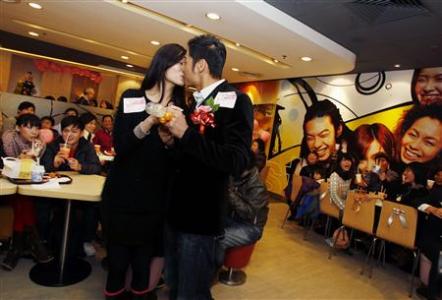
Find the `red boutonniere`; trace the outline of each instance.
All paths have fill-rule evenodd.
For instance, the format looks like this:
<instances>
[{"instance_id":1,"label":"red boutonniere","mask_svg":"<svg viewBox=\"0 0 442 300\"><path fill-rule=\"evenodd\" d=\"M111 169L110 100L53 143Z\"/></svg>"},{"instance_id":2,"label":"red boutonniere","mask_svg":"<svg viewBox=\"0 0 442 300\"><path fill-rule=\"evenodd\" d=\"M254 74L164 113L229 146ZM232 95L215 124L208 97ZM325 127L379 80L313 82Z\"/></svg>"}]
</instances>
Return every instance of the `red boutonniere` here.
<instances>
[{"instance_id":1,"label":"red boutonniere","mask_svg":"<svg viewBox=\"0 0 442 300\"><path fill-rule=\"evenodd\" d=\"M205 128L209 126L213 128L216 127L214 113L218 110L219 106L219 105L214 103L214 99L211 97L206 101L206 105L201 105L195 109L193 113L190 116L191 121L195 124L199 124L199 132L203 135L205 131Z\"/></svg>"}]
</instances>

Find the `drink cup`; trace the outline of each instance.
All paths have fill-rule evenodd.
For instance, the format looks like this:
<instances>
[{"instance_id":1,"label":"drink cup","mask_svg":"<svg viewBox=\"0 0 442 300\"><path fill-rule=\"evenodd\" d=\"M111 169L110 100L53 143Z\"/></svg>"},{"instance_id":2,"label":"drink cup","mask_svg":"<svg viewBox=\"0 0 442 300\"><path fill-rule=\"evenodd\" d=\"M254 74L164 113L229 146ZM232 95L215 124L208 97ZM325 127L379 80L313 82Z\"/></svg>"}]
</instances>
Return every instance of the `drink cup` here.
<instances>
[{"instance_id":1,"label":"drink cup","mask_svg":"<svg viewBox=\"0 0 442 300\"><path fill-rule=\"evenodd\" d=\"M60 143L60 151L62 155L66 158L69 157L70 151L70 146L67 144L62 143L61 145Z\"/></svg>"}]
</instances>

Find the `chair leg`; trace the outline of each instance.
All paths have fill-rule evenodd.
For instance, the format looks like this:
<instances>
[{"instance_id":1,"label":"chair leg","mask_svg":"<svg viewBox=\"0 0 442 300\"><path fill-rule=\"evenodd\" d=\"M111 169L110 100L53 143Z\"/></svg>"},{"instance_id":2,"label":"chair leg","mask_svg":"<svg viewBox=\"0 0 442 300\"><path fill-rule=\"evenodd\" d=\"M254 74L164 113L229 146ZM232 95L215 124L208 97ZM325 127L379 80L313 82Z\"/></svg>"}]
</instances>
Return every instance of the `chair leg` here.
<instances>
[{"instance_id":1,"label":"chair leg","mask_svg":"<svg viewBox=\"0 0 442 300\"><path fill-rule=\"evenodd\" d=\"M327 217L326 226L324 232L324 238L327 239L329 237L331 228L331 219L328 215Z\"/></svg>"},{"instance_id":2,"label":"chair leg","mask_svg":"<svg viewBox=\"0 0 442 300\"><path fill-rule=\"evenodd\" d=\"M289 205L282 224L281 227L281 229L284 228L284 227L287 222L289 214L291 210L290 211L291 206Z\"/></svg>"},{"instance_id":3,"label":"chair leg","mask_svg":"<svg viewBox=\"0 0 442 300\"><path fill-rule=\"evenodd\" d=\"M415 250L417 251L413 251L414 258L412 271L411 276L409 292L408 296L411 298L413 294L414 290L414 283L415 275L417 267L418 262L420 257L420 249Z\"/></svg>"},{"instance_id":4,"label":"chair leg","mask_svg":"<svg viewBox=\"0 0 442 300\"><path fill-rule=\"evenodd\" d=\"M383 240L381 240L381 243L378 256L376 265L379 266L381 261L381 256L383 259L383 265L385 265L385 241Z\"/></svg>"},{"instance_id":5,"label":"chair leg","mask_svg":"<svg viewBox=\"0 0 442 300\"><path fill-rule=\"evenodd\" d=\"M360 272L361 275L363 275L366 267L370 270L370 262L372 257L374 253L374 250L376 245L377 239L374 237L372 242L369 248L365 262L361 271ZM370 277L372 276L370 275L369 275Z\"/></svg>"}]
</instances>

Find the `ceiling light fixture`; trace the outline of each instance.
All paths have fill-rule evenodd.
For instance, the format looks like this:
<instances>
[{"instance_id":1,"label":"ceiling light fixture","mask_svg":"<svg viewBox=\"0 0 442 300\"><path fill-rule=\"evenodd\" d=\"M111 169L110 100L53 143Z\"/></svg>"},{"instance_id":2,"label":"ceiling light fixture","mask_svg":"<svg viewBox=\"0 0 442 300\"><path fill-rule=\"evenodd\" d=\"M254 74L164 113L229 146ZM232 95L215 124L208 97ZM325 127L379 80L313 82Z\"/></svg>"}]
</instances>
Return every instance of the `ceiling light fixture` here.
<instances>
[{"instance_id":1,"label":"ceiling light fixture","mask_svg":"<svg viewBox=\"0 0 442 300\"><path fill-rule=\"evenodd\" d=\"M276 63L279 63L279 60L275 59L272 60Z\"/></svg>"},{"instance_id":2,"label":"ceiling light fixture","mask_svg":"<svg viewBox=\"0 0 442 300\"><path fill-rule=\"evenodd\" d=\"M242 45L239 43L234 44L238 47L240 47Z\"/></svg>"},{"instance_id":3,"label":"ceiling light fixture","mask_svg":"<svg viewBox=\"0 0 442 300\"><path fill-rule=\"evenodd\" d=\"M313 61L312 60L312 58L307 56L303 56L305 57L301 57L301 60L307 62Z\"/></svg>"},{"instance_id":4,"label":"ceiling light fixture","mask_svg":"<svg viewBox=\"0 0 442 300\"><path fill-rule=\"evenodd\" d=\"M153 40L149 42L151 43L151 44L156 46L160 45L160 42L158 41Z\"/></svg>"},{"instance_id":5,"label":"ceiling light fixture","mask_svg":"<svg viewBox=\"0 0 442 300\"><path fill-rule=\"evenodd\" d=\"M126 64L127 67L131 68L135 67L134 66L130 64Z\"/></svg>"},{"instance_id":6,"label":"ceiling light fixture","mask_svg":"<svg viewBox=\"0 0 442 300\"><path fill-rule=\"evenodd\" d=\"M28 34L32 36L38 37L40 35L38 33L31 31L29 31Z\"/></svg>"},{"instance_id":7,"label":"ceiling light fixture","mask_svg":"<svg viewBox=\"0 0 442 300\"><path fill-rule=\"evenodd\" d=\"M127 56L122 55L121 58L127 60L130 58Z\"/></svg>"},{"instance_id":8,"label":"ceiling light fixture","mask_svg":"<svg viewBox=\"0 0 442 300\"><path fill-rule=\"evenodd\" d=\"M206 12L206 17L210 19L211 20L220 20L221 18L218 14L211 12L207 13Z\"/></svg>"},{"instance_id":9,"label":"ceiling light fixture","mask_svg":"<svg viewBox=\"0 0 442 300\"><path fill-rule=\"evenodd\" d=\"M33 8L36 9L40 10L41 8L42 10L42 6L41 5L37 3L29 2L28 5Z\"/></svg>"},{"instance_id":10,"label":"ceiling light fixture","mask_svg":"<svg viewBox=\"0 0 442 300\"><path fill-rule=\"evenodd\" d=\"M395 64L394 67L396 68L400 68L402 66L399 64Z\"/></svg>"},{"instance_id":11,"label":"ceiling light fixture","mask_svg":"<svg viewBox=\"0 0 442 300\"><path fill-rule=\"evenodd\" d=\"M128 0L121 0L121 2L126 4L127 2L128 4Z\"/></svg>"},{"instance_id":12,"label":"ceiling light fixture","mask_svg":"<svg viewBox=\"0 0 442 300\"><path fill-rule=\"evenodd\" d=\"M239 69L237 68L231 68L231 70L235 72L239 72Z\"/></svg>"}]
</instances>

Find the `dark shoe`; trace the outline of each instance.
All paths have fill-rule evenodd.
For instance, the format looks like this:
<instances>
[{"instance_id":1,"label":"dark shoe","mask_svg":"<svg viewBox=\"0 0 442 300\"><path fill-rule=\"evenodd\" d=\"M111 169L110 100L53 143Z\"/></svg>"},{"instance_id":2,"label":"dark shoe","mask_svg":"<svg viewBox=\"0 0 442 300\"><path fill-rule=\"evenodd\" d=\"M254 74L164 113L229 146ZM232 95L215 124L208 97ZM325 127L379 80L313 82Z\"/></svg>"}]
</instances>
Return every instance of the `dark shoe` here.
<instances>
[{"instance_id":1,"label":"dark shoe","mask_svg":"<svg viewBox=\"0 0 442 300\"><path fill-rule=\"evenodd\" d=\"M7 254L1 265L2 265L3 269L7 270L8 271L12 271L17 265L18 261L21 256L21 252L19 250L15 249L11 249Z\"/></svg>"},{"instance_id":2,"label":"dark shoe","mask_svg":"<svg viewBox=\"0 0 442 300\"><path fill-rule=\"evenodd\" d=\"M39 238L37 232L35 228L32 228L30 232L28 232L27 241L28 246L29 244L29 249L32 256L38 263L47 263L53 260L54 258L53 256L49 255L49 254L46 247L45 246Z\"/></svg>"}]
</instances>

